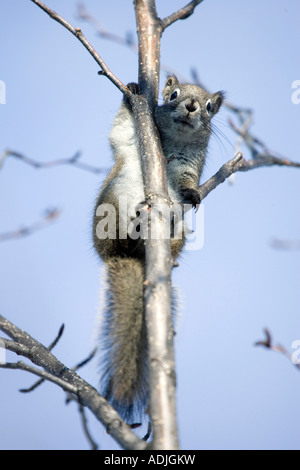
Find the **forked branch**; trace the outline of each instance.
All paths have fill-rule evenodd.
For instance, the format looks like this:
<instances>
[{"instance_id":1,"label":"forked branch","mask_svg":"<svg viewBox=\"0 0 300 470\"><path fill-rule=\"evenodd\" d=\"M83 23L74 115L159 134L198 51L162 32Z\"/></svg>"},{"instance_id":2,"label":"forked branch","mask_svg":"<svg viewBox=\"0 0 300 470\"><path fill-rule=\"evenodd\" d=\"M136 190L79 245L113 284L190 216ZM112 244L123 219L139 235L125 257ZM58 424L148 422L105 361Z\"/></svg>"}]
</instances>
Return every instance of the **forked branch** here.
<instances>
[{"instance_id":1,"label":"forked branch","mask_svg":"<svg viewBox=\"0 0 300 470\"><path fill-rule=\"evenodd\" d=\"M12 339L1 338L0 347L7 349L30 360L36 367L28 365L22 362L10 363L0 363L0 368L13 369L20 369L25 370L45 379L49 380L59 386L64 390L69 392L75 395L80 403L90 409L96 418L104 424L107 430L117 441L125 449L144 449L146 444L143 440L139 439L124 421L123 421L111 406L95 389L72 370L67 367L62 363L44 346L28 334L0 315L0 330Z\"/></svg>"},{"instance_id":2,"label":"forked branch","mask_svg":"<svg viewBox=\"0 0 300 470\"><path fill-rule=\"evenodd\" d=\"M162 20L162 28L163 30L172 25L175 21L180 20L186 19L193 14L193 13L195 9L203 0L194 0L190 2L184 7L175 12Z\"/></svg>"}]
</instances>

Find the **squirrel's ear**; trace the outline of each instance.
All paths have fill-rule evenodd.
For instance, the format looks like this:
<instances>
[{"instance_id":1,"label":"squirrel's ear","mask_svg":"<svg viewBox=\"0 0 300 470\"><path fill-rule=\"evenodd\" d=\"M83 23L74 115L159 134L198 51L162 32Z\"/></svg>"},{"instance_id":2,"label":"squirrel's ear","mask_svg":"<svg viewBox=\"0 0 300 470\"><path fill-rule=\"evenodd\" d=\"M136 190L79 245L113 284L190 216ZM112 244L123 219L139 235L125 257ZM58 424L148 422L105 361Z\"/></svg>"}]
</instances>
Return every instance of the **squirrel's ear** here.
<instances>
[{"instance_id":1,"label":"squirrel's ear","mask_svg":"<svg viewBox=\"0 0 300 470\"><path fill-rule=\"evenodd\" d=\"M211 99L212 101L212 113L215 114L218 112L225 98L225 93L222 91L220 91L213 94Z\"/></svg>"},{"instance_id":2,"label":"squirrel's ear","mask_svg":"<svg viewBox=\"0 0 300 470\"><path fill-rule=\"evenodd\" d=\"M165 84L165 88L168 87L172 87L179 84L179 82L176 76L174 75L168 77Z\"/></svg>"},{"instance_id":3,"label":"squirrel's ear","mask_svg":"<svg viewBox=\"0 0 300 470\"><path fill-rule=\"evenodd\" d=\"M179 86L180 84L176 76L174 75L170 76L169 76L166 81L165 86L162 93L163 93L163 97L166 99L170 94L172 90L175 86Z\"/></svg>"},{"instance_id":4,"label":"squirrel's ear","mask_svg":"<svg viewBox=\"0 0 300 470\"><path fill-rule=\"evenodd\" d=\"M163 90L164 92L172 88L177 85L178 87L180 84L176 76L174 75L171 76L169 76L166 81L164 90Z\"/></svg>"}]
</instances>

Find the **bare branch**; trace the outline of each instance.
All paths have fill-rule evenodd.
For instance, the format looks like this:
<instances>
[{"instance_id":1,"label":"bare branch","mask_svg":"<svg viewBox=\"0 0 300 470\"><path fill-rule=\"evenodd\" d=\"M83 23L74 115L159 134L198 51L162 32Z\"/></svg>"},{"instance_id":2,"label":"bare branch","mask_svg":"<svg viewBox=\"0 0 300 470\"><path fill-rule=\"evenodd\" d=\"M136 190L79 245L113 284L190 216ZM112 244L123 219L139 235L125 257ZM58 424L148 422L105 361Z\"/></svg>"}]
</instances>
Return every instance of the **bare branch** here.
<instances>
[{"instance_id":1,"label":"bare branch","mask_svg":"<svg viewBox=\"0 0 300 470\"><path fill-rule=\"evenodd\" d=\"M67 395L66 402L67 405L72 402L75 401L78 406L79 414L80 414L81 422L83 427L84 433L90 445L92 450L97 450L99 447L92 437L90 432L88 428L88 424L87 419L85 407L81 404L77 396L73 394L68 393Z\"/></svg>"},{"instance_id":2,"label":"bare branch","mask_svg":"<svg viewBox=\"0 0 300 470\"><path fill-rule=\"evenodd\" d=\"M58 342L61 338L64 331L65 326L66 325L62 324L57 335L57 336L54 340L49 346L48 348L50 352L55 346L56 346Z\"/></svg>"},{"instance_id":3,"label":"bare branch","mask_svg":"<svg viewBox=\"0 0 300 470\"><path fill-rule=\"evenodd\" d=\"M130 449L141 450L146 447L146 443L135 435L130 428L119 416L107 401L89 384L62 363L44 346L24 331L20 329L0 315L0 329L14 341L2 339L1 344L12 351L27 358L50 375L48 379L60 386L65 390L70 389L71 393L75 394L82 405L88 407L98 420L102 422L106 427L108 431L119 443L125 449ZM8 368L8 366L2 364L1 366ZM11 368L17 368L17 366L11 366Z\"/></svg>"},{"instance_id":4,"label":"bare branch","mask_svg":"<svg viewBox=\"0 0 300 470\"><path fill-rule=\"evenodd\" d=\"M42 378L37 381L31 386L26 388L19 389L19 392L24 393L30 393L35 390L42 384L44 383L46 379Z\"/></svg>"},{"instance_id":5,"label":"bare branch","mask_svg":"<svg viewBox=\"0 0 300 470\"><path fill-rule=\"evenodd\" d=\"M232 120L229 120L229 123L232 128L244 141L251 152L253 159L248 162L248 166L247 170L251 168L256 168L262 166L270 166L274 165L281 166L288 166L298 168L300 168L300 163L291 161L283 157L277 156L270 152L264 143L259 139L250 134L249 130L249 126L243 129L239 129L233 122Z\"/></svg>"},{"instance_id":6,"label":"bare branch","mask_svg":"<svg viewBox=\"0 0 300 470\"><path fill-rule=\"evenodd\" d=\"M82 361L72 368L73 371L77 371L78 370L84 366L94 358L96 354L97 350L97 348L95 348L89 355L87 358Z\"/></svg>"},{"instance_id":7,"label":"bare branch","mask_svg":"<svg viewBox=\"0 0 300 470\"><path fill-rule=\"evenodd\" d=\"M31 166L35 169L46 169L62 165L72 165L80 169L97 174L101 173L105 173L109 170L105 168L95 167L79 161L81 157L81 152L76 152L73 156L68 158L58 159L47 162L38 162L34 159L30 158L19 152L12 150L5 150L2 155L0 159L0 169L4 162L7 157L14 157Z\"/></svg>"},{"instance_id":8,"label":"bare branch","mask_svg":"<svg viewBox=\"0 0 300 470\"><path fill-rule=\"evenodd\" d=\"M45 381L49 381L59 386L66 392L68 392L69 396L73 396L79 392L75 387L56 377L50 374L35 367L29 365L21 361L16 362L18 363L0 363L0 368L15 370L22 370L33 374L41 377L41 379L33 386L29 389L20 389L20 392L27 392L31 391L37 387L37 386ZM86 436L91 446L92 450L97 450L98 446L92 438L88 428L87 420L84 406L77 400L79 407L79 412L80 414L85 436ZM2 344L5 344L4 340L5 339L1 338Z\"/></svg>"},{"instance_id":9,"label":"bare branch","mask_svg":"<svg viewBox=\"0 0 300 470\"><path fill-rule=\"evenodd\" d=\"M254 159L252 159L247 161L247 166L243 167L241 167L239 171L246 171L257 168L268 166L284 166L289 167L300 168L300 163L298 162L291 161L285 158L279 158L271 154L267 153L263 153Z\"/></svg>"},{"instance_id":10,"label":"bare branch","mask_svg":"<svg viewBox=\"0 0 300 470\"><path fill-rule=\"evenodd\" d=\"M162 26L163 30L164 30L176 21L178 20L182 20L186 19L193 14L194 10L203 0L194 0L190 2L184 7L175 12L162 20Z\"/></svg>"},{"instance_id":11,"label":"bare branch","mask_svg":"<svg viewBox=\"0 0 300 470\"><path fill-rule=\"evenodd\" d=\"M14 363L0 363L0 368L10 369L17 370L21 370L29 372L42 378L43 381L47 380L61 387L65 391L72 393L77 394L78 392L77 388L72 385L45 371L43 371L35 367L29 365L21 361Z\"/></svg>"},{"instance_id":12,"label":"bare branch","mask_svg":"<svg viewBox=\"0 0 300 470\"><path fill-rule=\"evenodd\" d=\"M222 166L218 172L208 180L204 184L200 185L198 190L202 201L209 193L222 183L228 178L235 173L239 171L243 172L258 168L265 166L273 166L275 165L300 167L300 164L281 159L274 157L269 156L265 158L261 157L258 159L253 159L247 161L243 158L241 153L228 162ZM299 242L297 242L294 249L299 249ZM274 246L277 247L280 245Z\"/></svg>"},{"instance_id":13,"label":"bare branch","mask_svg":"<svg viewBox=\"0 0 300 470\"><path fill-rule=\"evenodd\" d=\"M79 410L83 427L84 431L84 433L90 445L92 450L98 450L99 446L98 445L92 437L88 427L87 416L86 418L85 408L80 402L79 404Z\"/></svg>"},{"instance_id":14,"label":"bare branch","mask_svg":"<svg viewBox=\"0 0 300 470\"><path fill-rule=\"evenodd\" d=\"M22 393L29 393L33 391L45 381L47 379L42 378L33 384L31 387L18 390ZM63 333L64 329L64 324L61 325L63 326L61 326L57 336L53 342L52 342L48 348L49 351L51 351L56 345L60 339Z\"/></svg>"},{"instance_id":15,"label":"bare branch","mask_svg":"<svg viewBox=\"0 0 300 470\"><path fill-rule=\"evenodd\" d=\"M262 346L275 352L282 354L289 359L289 360L296 368L300 370L300 363L294 363L292 360L292 356L287 349L280 345L274 345L270 331L266 328L265 327L264 331L266 338L265 340L257 341L254 346Z\"/></svg>"},{"instance_id":16,"label":"bare branch","mask_svg":"<svg viewBox=\"0 0 300 470\"><path fill-rule=\"evenodd\" d=\"M21 361L15 363L0 363L0 368L17 369L27 371L32 373L40 377L44 380L50 381L58 385L66 391L77 394L78 390L72 385L61 379L54 374L50 373L29 365ZM15 353L22 356L30 359L32 352L29 347L21 343L4 338L1 338L0 347L4 347L5 349Z\"/></svg>"},{"instance_id":17,"label":"bare branch","mask_svg":"<svg viewBox=\"0 0 300 470\"><path fill-rule=\"evenodd\" d=\"M282 166L295 167L300 168L300 163L296 163L285 159L280 159L271 155L261 155L254 159L249 160L245 160L242 153L239 152L234 158L223 165L217 173L204 183L200 185L198 189L201 200L208 196L209 193L222 183L228 178L235 173L240 171L243 172L262 167L267 166L272 166L277 165Z\"/></svg>"},{"instance_id":18,"label":"bare branch","mask_svg":"<svg viewBox=\"0 0 300 470\"><path fill-rule=\"evenodd\" d=\"M237 171L239 171L247 165L247 163L244 159L242 153L238 153L233 159L223 165L217 173L204 183L200 185L198 189L201 201L213 190L220 184L224 182L230 176Z\"/></svg>"},{"instance_id":19,"label":"bare branch","mask_svg":"<svg viewBox=\"0 0 300 470\"><path fill-rule=\"evenodd\" d=\"M101 68L101 75L105 76L123 93L128 96L130 95L130 92L126 86L114 75L100 56L91 45L82 32L80 28L75 28L68 22L62 17L39 0L30 0L34 3L44 11L54 20L58 22L74 35L83 45L88 51L97 63Z\"/></svg>"},{"instance_id":20,"label":"bare branch","mask_svg":"<svg viewBox=\"0 0 300 470\"><path fill-rule=\"evenodd\" d=\"M50 224L59 217L60 213L60 209L54 208L56 209L47 209L43 218L37 222L36 222L30 226L24 227L13 231L0 234L0 242L14 239L18 239L23 237L28 236L44 228Z\"/></svg>"}]
</instances>

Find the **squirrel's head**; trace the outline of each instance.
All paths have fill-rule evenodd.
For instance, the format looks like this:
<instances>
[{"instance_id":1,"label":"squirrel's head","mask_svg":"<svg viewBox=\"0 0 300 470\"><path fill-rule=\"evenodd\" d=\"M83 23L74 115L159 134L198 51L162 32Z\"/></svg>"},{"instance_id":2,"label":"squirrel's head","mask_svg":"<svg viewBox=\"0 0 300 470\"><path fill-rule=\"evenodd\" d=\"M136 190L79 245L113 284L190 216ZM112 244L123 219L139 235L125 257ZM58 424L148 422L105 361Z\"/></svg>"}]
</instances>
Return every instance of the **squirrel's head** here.
<instances>
[{"instance_id":1,"label":"squirrel's head","mask_svg":"<svg viewBox=\"0 0 300 470\"><path fill-rule=\"evenodd\" d=\"M195 139L200 138L200 132L203 137L209 138L211 132L210 123L211 119L219 110L224 98L224 93L220 91L213 94L208 93L197 85L180 83L174 75L167 78L163 92L164 104L156 108L155 115L158 126L162 134L173 138L177 135L179 139L192 137Z\"/></svg>"}]
</instances>

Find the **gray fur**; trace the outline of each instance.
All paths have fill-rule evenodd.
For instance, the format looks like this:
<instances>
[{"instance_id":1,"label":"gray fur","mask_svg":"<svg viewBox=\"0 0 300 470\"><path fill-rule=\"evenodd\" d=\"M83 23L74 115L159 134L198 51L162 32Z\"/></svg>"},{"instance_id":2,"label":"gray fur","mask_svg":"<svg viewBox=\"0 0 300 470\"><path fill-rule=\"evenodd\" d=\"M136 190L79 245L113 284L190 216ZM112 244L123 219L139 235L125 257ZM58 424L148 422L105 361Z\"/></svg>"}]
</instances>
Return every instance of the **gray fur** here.
<instances>
[{"instance_id":1,"label":"gray fur","mask_svg":"<svg viewBox=\"0 0 300 470\"><path fill-rule=\"evenodd\" d=\"M186 84L181 84L174 75L167 79L163 93L164 101L163 105L156 108L155 117L161 136L162 145L165 156L169 162L167 169L169 187L175 192L178 201L183 202L184 196L184 192L188 189L197 191L200 177L204 166L208 144L211 133L211 127L210 122L213 116L218 112L223 100L223 96L222 92L210 94L196 85ZM207 106L209 101L211 104L211 109L208 113ZM173 98L175 93L177 93L177 97Z\"/></svg>"},{"instance_id":2,"label":"gray fur","mask_svg":"<svg viewBox=\"0 0 300 470\"><path fill-rule=\"evenodd\" d=\"M97 199L94 216L94 247L106 265L108 282L104 328L101 337L101 343L104 349L103 370L101 385L102 392L124 419L131 423L140 419L146 408L148 393L148 372L147 343L143 297L143 291L145 259L145 249L143 240L122 239L117 235L116 239L98 239L97 234L97 224L106 217L97 211L98 207L103 204L111 204L115 207L118 234L120 221L128 223L136 216L135 209L145 198L139 148L134 118L128 103L125 99L114 121L110 136L111 146L116 163L102 186ZM197 188L205 160L208 142L211 134L210 120L218 111L223 99L222 93L209 94L198 86L179 83L176 77L172 76L167 79L163 92L164 104L156 108L155 117L160 132L163 150L167 161L167 171L169 195L174 203L191 202L195 207L199 202ZM171 250L174 264L183 248L184 239L171 239ZM119 206L119 196L126 197L132 211L125 215ZM137 92L137 85L131 85L132 91ZM210 101L209 112L207 105Z\"/></svg>"}]
</instances>

